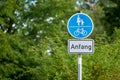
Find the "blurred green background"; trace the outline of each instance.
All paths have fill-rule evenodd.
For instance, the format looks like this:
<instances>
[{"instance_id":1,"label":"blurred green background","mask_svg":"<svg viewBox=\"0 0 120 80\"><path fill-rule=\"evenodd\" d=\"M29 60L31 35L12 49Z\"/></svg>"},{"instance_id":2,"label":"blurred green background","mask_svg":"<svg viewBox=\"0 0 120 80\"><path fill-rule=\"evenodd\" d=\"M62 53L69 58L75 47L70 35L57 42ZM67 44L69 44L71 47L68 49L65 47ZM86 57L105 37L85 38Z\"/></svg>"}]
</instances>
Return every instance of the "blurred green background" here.
<instances>
[{"instance_id":1,"label":"blurred green background","mask_svg":"<svg viewBox=\"0 0 120 80\"><path fill-rule=\"evenodd\" d=\"M75 13L81 11L89 15L93 19L94 25L94 29L92 34L87 39L94 39L95 43L95 50L94 54L84 54L82 59L83 59L82 65L83 67L82 76L83 74L83 80L120 80L120 0L0 0L0 80L77 80L78 72L77 55L68 54L67 49L67 44L68 39L75 39L71 37L67 30L67 22L70 17Z\"/></svg>"}]
</instances>

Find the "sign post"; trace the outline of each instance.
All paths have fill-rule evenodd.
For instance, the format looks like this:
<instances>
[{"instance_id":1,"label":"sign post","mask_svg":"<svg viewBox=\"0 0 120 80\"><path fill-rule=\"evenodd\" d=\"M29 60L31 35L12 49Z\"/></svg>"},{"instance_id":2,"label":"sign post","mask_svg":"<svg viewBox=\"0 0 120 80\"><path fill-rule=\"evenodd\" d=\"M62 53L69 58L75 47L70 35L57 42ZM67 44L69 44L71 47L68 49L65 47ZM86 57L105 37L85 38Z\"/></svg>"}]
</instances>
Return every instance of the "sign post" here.
<instances>
[{"instance_id":1,"label":"sign post","mask_svg":"<svg viewBox=\"0 0 120 80\"><path fill-rule=\"evenodd\" d=\"M90 39L85 39L84 41L84 38L86 38L92 33L94 24L93 23L92 19L86 14L82 13L77 13L73 15L69 18L67 25L68 31L72 37L73 36L75 38L77 38L77 40L68 40L68 53L77 54L78 54L78 80L82 80L82 54L87 53L94 53L94 40Z\"/></svg>"},{"instance_id":2,"label":"sign post","mask_svg":"<svg viewBox=\"0 0 120 80\"><path fill-rule=\"evenodd\" d=\"M82 80L82 54L78 54L78 80Z\"/></svg>"}]
</instances>

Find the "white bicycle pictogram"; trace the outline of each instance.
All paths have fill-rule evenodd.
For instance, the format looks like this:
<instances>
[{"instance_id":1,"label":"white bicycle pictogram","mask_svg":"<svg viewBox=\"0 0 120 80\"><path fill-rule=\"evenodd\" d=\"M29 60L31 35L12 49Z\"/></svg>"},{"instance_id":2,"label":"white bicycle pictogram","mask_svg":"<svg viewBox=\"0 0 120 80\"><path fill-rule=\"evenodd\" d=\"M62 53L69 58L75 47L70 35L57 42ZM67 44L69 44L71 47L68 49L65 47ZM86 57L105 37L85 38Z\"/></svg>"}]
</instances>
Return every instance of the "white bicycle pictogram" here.
<instances>
[{"instance_id":1,"label":"white bicycle pictogram","mask_svg":"<svg viewBox=\"0 0 120 80\"><path fill-rule=\"evenodd\" d=\"M79 36L81 33L83 36L87 35L87 31L82 28L78 28L74 33L75 36Z\"/></svg>"}]
</instances>

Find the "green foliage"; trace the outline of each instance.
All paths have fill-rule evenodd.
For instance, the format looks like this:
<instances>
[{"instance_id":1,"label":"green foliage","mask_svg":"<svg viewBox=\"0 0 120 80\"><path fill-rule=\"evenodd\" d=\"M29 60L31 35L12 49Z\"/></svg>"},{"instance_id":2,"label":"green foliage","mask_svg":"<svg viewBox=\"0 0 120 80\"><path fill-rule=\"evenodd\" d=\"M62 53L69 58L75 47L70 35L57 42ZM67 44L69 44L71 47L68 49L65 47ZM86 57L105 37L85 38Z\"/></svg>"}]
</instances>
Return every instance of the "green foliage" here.
<instances>
[{"instance_id":1,"label":"green foliage","mask_svg":"<svg viewBox=\"0 0 120 80\"><path fill-rule=\"evenodd\" d=\"M65 49L66 47L59 43L61 41L58 39L55 40L58 41L58 44L55 44L54 41L50 40L51 45L54 45L50 48L54 49L52 51L52 53L48 54L45 50L49 48L46 48L48 44L42 43L40 44L46 46L42 46L38 47L33 44L34 43L29 42L29 40L25 41L22 40L24 39L19 39L19 36L17 35L9 35L9 37L8 38L8 34L4 34L3 32L0 32L1 37L0 40L2 46L0 48L0 63L1 61L0 70L0 79L5 80L5 79L14 80L24 80L22 79L29 80L45 80L49 79L56 80L72 80L76 77L77 79L76 73L73 74L73 71L76 72L78 70L74 69L75 64L72 64L71 66L71 61L73 61L75 63L75 59L70 58L73 57L69 55L65 53L64 53L66 49ZM40 48L40 47L43 47L42 52ZM69 72L65 73L66 69ZM74 70L72 71L70 70ZM62 47L59 47L60 46ZM74 75L71 75L72 74Z\"/></svg>"},{"instance_id":2,"label":"green foliage","mask_svg":"<svg viewBox=\"0 0 120 80\"><path fill-rule=\"evenodd\" d=\"M104 7L103 9L105 14L105 17L101 19L103 19L103 22L105 26L105 29L107 31L108 35L112 35L114 31L114 29L115 27L120 27L120 12L118 11L120 9L120 2L118 0L108 0L108 1L106 1L106 3L105 2L103 2L104 3ZM106 4L107 3L107 4Z\"/></svg>"},{"instance_id":3,"label":"green foliage","mask_svg":"<svg viewBox=\"0 0 120 80\"><path fill-rule=\"evenodd\" d=\"M17 12L22 8L18 5L20 4L15 0L4 0L0 2L0 28L4 31L9 33L13 33L16 32L16 28L12 25L15 24L16 24L18 20L17 19L18 14L17 16L18 13Z\"/></svg>"},{"instance_id":4,"label":"green foliage","mask_svg":"<svg viewBox=\"0 0 120 80\"><path fill-rule=\"evenodd\" d=\"M95 47L95 53L94 55L90 55L84 56L84 62L82 62L86 64L83 64L83 67L85 67L83 72L85 73L82 75L86 76L83 78L86 80L112 80L110 79L115 80L119 80L120 76L120 75L119 71L120 72L119 68L120 68L119 66L120 62L119 57L120 59L120 54L119 54L120 52L119 47L120 47L119 43L120 45L120 40L119 40L113 44L102 45L100 46Z\"/></svg>"},{"instance_id":5,"label":"green foliage","mask_svg":"<svg viewBox=\"0 0 120 80\"><path fill-rule=\"evenodd\" d=\"M120 29L119 28L115 28L114 31L113 35L112 36L113 40L119 40L120 38L120 34L119 36L120 32Z\"/></svg>"}]
</instances>

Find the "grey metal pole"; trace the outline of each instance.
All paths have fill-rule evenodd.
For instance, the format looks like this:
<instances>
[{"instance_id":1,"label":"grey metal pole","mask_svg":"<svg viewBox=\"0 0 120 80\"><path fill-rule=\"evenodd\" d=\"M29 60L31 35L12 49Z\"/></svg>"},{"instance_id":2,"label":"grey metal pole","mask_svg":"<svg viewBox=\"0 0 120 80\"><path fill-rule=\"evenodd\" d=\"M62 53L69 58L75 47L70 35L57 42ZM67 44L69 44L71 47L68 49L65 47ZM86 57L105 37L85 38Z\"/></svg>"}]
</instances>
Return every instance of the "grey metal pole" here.
<instances>
[{"instance_id":1,"label":"grey metal pole","mask_svg":"<svg viewBox=\"0 0 120 80\"><path fill-rule=\"evenodd\" d=\"M82 54L78 54L78 80L82 80Z\"/></svg>"}]
</instances>

